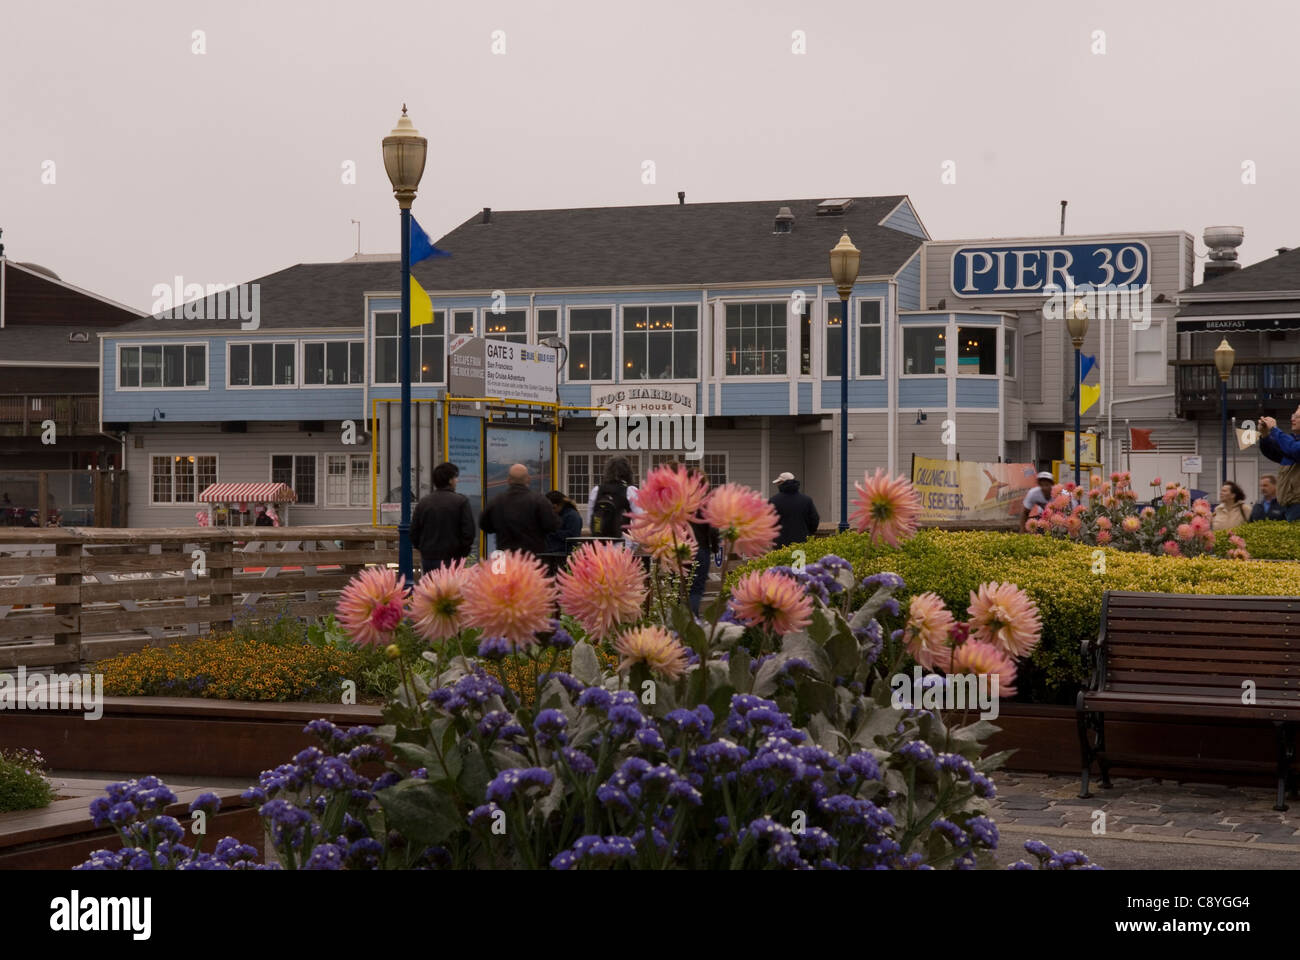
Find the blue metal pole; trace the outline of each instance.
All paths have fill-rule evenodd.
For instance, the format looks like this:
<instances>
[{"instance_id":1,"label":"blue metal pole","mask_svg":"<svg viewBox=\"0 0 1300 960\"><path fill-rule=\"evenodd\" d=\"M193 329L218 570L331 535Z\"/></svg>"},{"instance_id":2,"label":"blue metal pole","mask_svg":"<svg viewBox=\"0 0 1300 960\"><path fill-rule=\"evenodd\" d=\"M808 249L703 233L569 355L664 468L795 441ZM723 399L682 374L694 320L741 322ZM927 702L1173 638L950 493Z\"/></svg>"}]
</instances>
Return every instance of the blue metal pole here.
<instances>
[{"instance_id":1,"label":"blue metal pole","mask_svg":"<svg viewBox=\"0 0 1300 960\"><path fill-rule=\"evenodd\" d=\"M1074 412L1075 434L1075 484L1077 492L1080 484L1081 438L1080 434L1081 384L1081 355L1080 348L1076 346L1074 351L1075 367L1075 408Z\"/></svg>"},{"instance_id":2,"label":"blue metal pole","mask_svg":"<svg viewBox=\"0 0 1300 960\"><path fill-rule=\"evenodd\" d=\"M410 536L411 502L410 480L411 476L411 383L410 268L410 226L411 212L409 206L401 208L401 304L399 360L401 392L401 511L399 526L399 571L410 585L413 575L413 552Z\"/></svg>"},{"instance_id":3,"label":"blue metal pole","mask_svg":"<svg viewBox=\"0 0 1300 960\"><path fill-rule=\"evenodd\" d=\"M1228 480L1228 419L1227 396L1227 378L1221 378L1222 418L1222 484L1226 484Z\"/></svg>"},{"instance_id":4,"label":"blue metal pole","mask_svg":"<svg viewBox=\"0 0 1300 960\"><path fill-rule=\"evenodd\" d=\"M848 446L847 416L848 412L848 318L849 302L847 297L841 297L841 422L840 455L841 464L840 477L840 520L838 526L839 533L849 530L848 515L848 468L847 464Z\"/></svg>"}]
</instances>

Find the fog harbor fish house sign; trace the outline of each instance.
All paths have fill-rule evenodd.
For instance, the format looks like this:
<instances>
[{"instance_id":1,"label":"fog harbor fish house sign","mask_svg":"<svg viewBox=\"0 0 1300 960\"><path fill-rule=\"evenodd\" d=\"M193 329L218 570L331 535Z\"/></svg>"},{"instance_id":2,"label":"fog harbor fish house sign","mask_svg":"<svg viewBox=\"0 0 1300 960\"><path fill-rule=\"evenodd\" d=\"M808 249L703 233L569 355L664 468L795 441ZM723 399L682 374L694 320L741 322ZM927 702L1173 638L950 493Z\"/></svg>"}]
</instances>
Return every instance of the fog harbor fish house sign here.
<instances>
[{"instance_id":1,"label":"fog harbor fish house sign","mask_svg":"<svg viewBox=\"0 0 1300 960\"><path fill-rule=\"evenodd\" d=\"M695 398L693 387L688 389L692 392L683 392L680 386L647 384L635 386L626 385L602 391L593 391L591 405L605 408L611 412L623 415L694 415Z\"/></svg>"}]
</instances>

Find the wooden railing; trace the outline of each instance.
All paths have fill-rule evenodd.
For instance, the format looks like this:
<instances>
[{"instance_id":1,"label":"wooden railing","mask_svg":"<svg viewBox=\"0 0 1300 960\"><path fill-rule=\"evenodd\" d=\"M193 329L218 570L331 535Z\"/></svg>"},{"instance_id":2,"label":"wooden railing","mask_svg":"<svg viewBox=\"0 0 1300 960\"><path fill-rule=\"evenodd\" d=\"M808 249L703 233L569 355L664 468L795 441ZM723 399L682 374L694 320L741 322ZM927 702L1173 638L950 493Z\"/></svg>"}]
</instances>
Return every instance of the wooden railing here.
<instances>
[{"instance_id":1,"label":"wooden railing","mask_svg":"<svg viewBox=\"0 0 1300 960\"><path fill-rule=\"evenodd\" d=\"M285 615L311 619L333 612L339 592L353 574L367 565L397 563L397 531L363 526L308 526L300 527L150 529L66 528L0 530L0 670L21 666L74 665L231 627L235 616Z\"/></svg>"},{"instance_id":2,"label":"wooden railing","mask_svg":"<svg viewBox=\"0 0 1300 960\"><path fill-rule=\"evenodd\" d=\"M42 434L44 421L53 420L58 431L71 435L98 433L99 427L99 404L97 395L0 395L0 435L32 436Z\"/></svg>"},{"instance_id":3,"label":"wooden railing","mask_svg":"<svg viewBox=\"0 0 1300 960\"><path fill-rule=\"evenodd\" d=\"M1234 365L1227 384L1227 403L1229 414L1242 419L1254 419L1263 414L1275 415L1292 410L1300 400L1300 358L1275 358L1268 360L1238 360ZM1201 361L1177 361L1172 364L1176 372L1176 411L1179 417L1201 414L1217 417L1221 415L1222 407L1221 381L1214 363Z\"/></svg>"}]
</instances>

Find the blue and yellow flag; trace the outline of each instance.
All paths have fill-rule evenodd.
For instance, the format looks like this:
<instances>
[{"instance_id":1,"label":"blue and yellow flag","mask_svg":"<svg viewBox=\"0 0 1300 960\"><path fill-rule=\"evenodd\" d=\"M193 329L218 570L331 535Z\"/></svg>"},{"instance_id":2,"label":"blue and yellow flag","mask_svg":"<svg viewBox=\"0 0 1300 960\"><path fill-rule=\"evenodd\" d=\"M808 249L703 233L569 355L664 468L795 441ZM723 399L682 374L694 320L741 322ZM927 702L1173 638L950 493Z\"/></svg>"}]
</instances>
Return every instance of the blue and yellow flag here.
<instances>
[{"instance_id":1,"label":"blue and yellow flag","mask_svg":"<svg viewBox=\"0 0 1300 960\"><path fill-rule=\"evenodd\" d=\"M442 257L451 256L449 253L434 246L429 236L412 216L411 218L410 261L412 265L430 257Z\"/></svg>"},{"instance_id":2,"label":"blue and yellow flag","mask_svg":"<svg viewBox=\"0 0 1300 960\"><path fill-rule=\"evenodd\" d=\"M1080 414L1086 413L1090 407L1094 405L1098 402L1101 390L1101 384L1091 385L1083 384L1081 388Z\"/></svg>"},{"instance_id":3,"label":"blue and yellow flag","mask_svg":"<svg viewBox=\"0 0 1300 960\"><path fill-rule=\"evenodd\" d=\"M415 278L410 276L410 310L411 324L412 328L433 322L433 313L431 300Z\"/></svg>"}]
</instances>

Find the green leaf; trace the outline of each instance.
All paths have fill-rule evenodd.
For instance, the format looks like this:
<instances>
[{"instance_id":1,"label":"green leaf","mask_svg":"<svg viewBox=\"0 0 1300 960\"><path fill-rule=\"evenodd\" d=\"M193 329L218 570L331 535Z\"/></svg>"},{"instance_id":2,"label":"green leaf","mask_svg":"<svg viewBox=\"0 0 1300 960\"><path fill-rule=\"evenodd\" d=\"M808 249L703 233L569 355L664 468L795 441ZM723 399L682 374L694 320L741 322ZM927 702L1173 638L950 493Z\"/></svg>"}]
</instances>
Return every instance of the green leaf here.
<instances>
[{"instance_id":1,"label":"green leaf","mask_svg":"<svg viewBox=\"0 0 1300 960\"><path fill-rule=\"evenodd\" d=\"M716 718L723 718L729 713L731 698L737 691L727 683L711 690L706 702Z\"/></svg>"},{"instance_id":2,"label":"green leaf","mask_svg":"<svg viewBox=\"0 0 1300 960\"><path fill-rule=\"evenodd\" d=\"M832 633L832 626L822 607L818 605L813 609L812 621L807 628L808 635L817 645L825 646Z\"/></svg>"},{"instance_id":3,"label":"green leaf","mask_svg":"<svg viewBox=\"0 0 1300 960\"><path fill-rule=\"evenodd\" d=\"M411 743L393 743L392 748L396 756L412 768L424 767L435 773L441 771L441 766L436 756L429 750L422 746Z\"/></svg>"},{"instance_id":4,"label":"green leaf","mask_svg":"<svg viewBox=\"0 0 1300 960\"><path fill-rule=\"evenodd\" d=\"M835 690L830 684L803 676L797 683L796 690L798 706L802 716L834 715L836 700Z\"/></svg>"},{"instance_id":5,"label":"green leaf","mask_svg":"<svg viewBox=\"0 0 1300 960\"><path fill-rule=\"evenodd\" d=\"M599 686L601 681L601 672L599 660L592 646L585 642L576 643L572 652L572 675L578 680L588 686Z\"/></svg>"},{"instance_id":6,"label":"green leaf","mask_svg":"<svg viewBox=\"0 0 1300 960\"><path fill-rule=\"evenodd\" d=\"M441 843L462 827L463 821L452 799L429 782L422 780L404 780L389 788L378 792L376 796L385 813L386 823L389 828L397 831L417 848Z\"/></svg>"},{"instance_id":7,"label":"green leaf","mask_svg":"<svg viewBox=\"0 0 1300 960\"><path fill-rule=\"evenodd\" d=\"M464 796L476 803L481 798L485 796L487 786L491 778L485 761L477 745L470 741L462 741L465 745L462 767L458 778L458 782Z\"/></svg>"},{"instance_id":8,"label":"green leaf","mask_svg":"<svg viewBox=\"0 0 1300 960\"><path fill-rule=\"evenodd\" d=\"M794 656L808 662L819 679L829 682L833 677L831 670L831 659L825 648L811 640L808 634L803 632L787 633L783 638L781 652L786 660Z\"/></svg>"},{"instance_id":9,"label":"green leaf","mask_svg":"<svg viewBox=\"0 0 1300 960\"><path fill-rule=\"evenodd\" d=\"M731 652L729 659L729 678L730 684L737 692L748 693L752 687L754 678L750 668L752 659L748 651L741 646Z\"/></svg>"},{"instance_id":10,"label":"green leaf","mask_svg":"<svg viewBox=\"0 0 1300 960\"><path fill-rule=\"evenodd\" d=\"M890 737L895 736L898 723L902 720L902 713L887 706L876 706L868 715L852 739L852 743L869 748L877 746L876 737ZM865 710L865 700L863 705Z\"/></svg>"},{"instance_id":11,"label":"green leaf","mask_svg":"<svg viewBox=\"0 0 1300 960\"><path fill-rule=\"evenodd\" d=\"M841 633L832 634L824 646L831 660L831 667L833 676L849 679L853 678L861 661L861 655L858 643L852 636L846 636Z\"/></svg>"}]
</instances>

